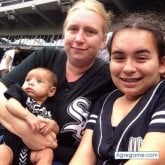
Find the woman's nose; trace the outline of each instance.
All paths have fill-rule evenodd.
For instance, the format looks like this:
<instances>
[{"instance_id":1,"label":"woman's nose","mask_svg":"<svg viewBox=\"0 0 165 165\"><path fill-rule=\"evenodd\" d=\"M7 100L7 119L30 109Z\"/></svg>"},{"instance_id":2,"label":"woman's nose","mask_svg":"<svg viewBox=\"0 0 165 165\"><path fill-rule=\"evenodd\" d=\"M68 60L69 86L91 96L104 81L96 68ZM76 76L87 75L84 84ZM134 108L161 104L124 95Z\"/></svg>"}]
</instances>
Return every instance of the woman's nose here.
<instances>
[{"instance_id":1,"label":"woman's nose","mask_svg":"<svg viewBox=\"0 0 165 165\"><path fill-rule=\"evenodd\" d=\"M76 34L75 41L79 42L83 42L84 40L84 35L82 31L80 31Z\"/></svg>"}]
</instances>

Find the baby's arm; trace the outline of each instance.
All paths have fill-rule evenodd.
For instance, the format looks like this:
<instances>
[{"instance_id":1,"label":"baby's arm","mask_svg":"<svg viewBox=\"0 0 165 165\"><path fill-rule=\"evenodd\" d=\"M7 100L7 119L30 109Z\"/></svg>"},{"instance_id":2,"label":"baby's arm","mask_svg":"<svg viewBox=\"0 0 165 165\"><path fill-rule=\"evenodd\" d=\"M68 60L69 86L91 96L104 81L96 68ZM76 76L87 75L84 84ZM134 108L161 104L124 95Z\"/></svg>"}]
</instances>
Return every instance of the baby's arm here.
<instances>
[{"instance_id":1,"label":"baby's arm","mask_svg":"<svg viewBox=\"0 0 165 165\"><path fill-rule=\"evenodd\" d=\"M38 131L46 124L41 121L43 120L39 120L41 119L37 117L29 111L25 109L19 101L14 98L10 98L6 103L6 105L5 105L8 112L25 121L29 124L32 129L32 131L38 132Z\"/></svg>"}]
</instances>

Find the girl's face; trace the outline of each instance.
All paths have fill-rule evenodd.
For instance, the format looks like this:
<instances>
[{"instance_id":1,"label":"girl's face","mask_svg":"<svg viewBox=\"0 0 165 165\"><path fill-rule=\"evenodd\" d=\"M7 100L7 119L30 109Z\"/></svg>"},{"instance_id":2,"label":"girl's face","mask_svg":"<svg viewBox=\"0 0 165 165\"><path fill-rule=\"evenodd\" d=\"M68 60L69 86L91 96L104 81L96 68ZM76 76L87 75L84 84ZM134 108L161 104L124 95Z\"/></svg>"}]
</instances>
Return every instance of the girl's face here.
<instances>
[{"instance_id":1,"label":"girl's face","mask_svg":"<svg viewBox=\"0 0 165 165\"><path fill-rule=\"evenodd\" d=\"M104 45L105 35L103 31L103 21L101 17L96 13L92 11L83 9L78 9L74 11L73 11L68 18L68 20L66 26L64 30L64 46L68 56L69 61L77 65L81 65L93 63L98 52L100 48Z\"/></svg>"},{"instance_id":2,"label":"girl's face","mask_svg":"<svg viewBox=\"0 0 165 165\"><path fill-rule=\"evenodd\" d=\"M130 29L126 29L119 31L114 37L112 45L110 67L112 78L117 87L128 97L131 99L135 98L135 99L144 94L146 90L147 90L160 81L160 74L164 73L165 69L165 63L163 58L161 62L160 62L158 53L155 44L152 33L149 32L144 30Z\"/></svg>"}]
</instances>

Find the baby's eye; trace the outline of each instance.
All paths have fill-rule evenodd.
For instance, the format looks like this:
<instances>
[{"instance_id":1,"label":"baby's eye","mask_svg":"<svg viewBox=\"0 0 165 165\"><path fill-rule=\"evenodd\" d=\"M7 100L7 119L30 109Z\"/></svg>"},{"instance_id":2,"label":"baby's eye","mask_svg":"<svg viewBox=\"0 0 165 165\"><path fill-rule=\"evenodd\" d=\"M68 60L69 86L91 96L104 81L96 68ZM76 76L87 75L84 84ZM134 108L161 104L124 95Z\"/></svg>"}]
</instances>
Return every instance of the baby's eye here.
<instances>
[{"instance_id":1,"label":"baby's eye","mask_svg":"<svg viewBox=\"0 0 165 165\"><path fill-rule=\"evenodd\" d=\"M25 80L26 82L30 81L30 79L26 78Z\"/></svg>"},{"instance_id":2,"label":"baby's eye","mask_svg":"<svg viewBox=\"0 0 165 165\"><path fill-rule=\"evenodd\" d=\"M41 80L37 80L38 84L39 83L43 82Z\"/></svg>"}]
</instances>

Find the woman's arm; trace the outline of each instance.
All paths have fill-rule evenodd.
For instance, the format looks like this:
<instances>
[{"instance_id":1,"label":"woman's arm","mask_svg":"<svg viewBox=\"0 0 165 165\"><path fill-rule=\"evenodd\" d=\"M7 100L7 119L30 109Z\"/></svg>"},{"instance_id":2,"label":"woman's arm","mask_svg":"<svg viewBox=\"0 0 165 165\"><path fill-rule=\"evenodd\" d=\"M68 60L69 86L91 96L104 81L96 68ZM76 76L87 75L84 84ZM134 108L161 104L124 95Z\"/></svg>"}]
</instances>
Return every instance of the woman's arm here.
<instances>
[{"instance_id":1,"label":"woman's arm","mask_svg":"<svg viewBox=\"0 0 165 165\"><path fill-rule=\"evenodd\" d=\"M38 117L33 114L28 110L22 106L22 105L19 101L14 98L13 99L12 97L8 99L5 105L6 110L10 113L16 117L17 117L23 120L28 123L31 128L33 132L37 132L40 133L40 130L46 122L45 122ZM53 129L49 129L50 133Z\"/></svg>"},{"instance_id":2,"label":"woman's arm","mask_svg":"<svg viewBox=\"0 0 165 165\"><path fill-rule=\"evenodd\" d=\"M28 123L30 127L31 127L32 131L37 133L37 132L43 135L46 135L53 131L56 135L59 133L59 127L56 121L52 119L43 118L42 116L36 116L28 110L22 106L22 105L19 101L14 98L9 98L6 103L6 107L5 105L7 111L12 114L16 117L17 117Z\"/></svg>"},{"instance_id":3,"label":"woman's arm","mask_svg":"<svg viewBox=\"0 0 165 165\"><path fill-rule=\"evenodd\" d=\"M77 150L69 164L70 165L95 165L96 163L96 156L94 152L92 144L92 140L93 130L89 129L86 129L79 146Z\"/></svg>"},{"instance_id":4,"label":"woman's arm","mask_svg":"<svg viewBox=\"0 0 165 165\"><path fill-rule=\"evenodd\" d=\"M159 158L157 159L152 159L152 157L150 157L147 159L142 159L136 160L132 159L125 163L125 165L164 165L165 163L165 133L161 132L151 132L147 133L142 144L141 149L140 147L139 151L148 151L146 152L150 153L155 151L159 153Z\"/></svg>"},{"instance_id":5,"label":"woman's arm","mask_svg":"<svg viewBox=\"0 0 165 165\"><path fill-rule=\"evenodd\" d=\"M6 101L7 101L3 93L7 90L6 86L2 83L0 81L0 121L3 126L7 129L21 138L28 147L34 150L36 150L43 149L48 147L55 148L57 147L56 136L53 131L49 134L46 136L41 135L37 133L32 132L31 128L30 127L25 121L19 118L18 118L7 111L5 107Z\"/></svg>"}]
</instances>

